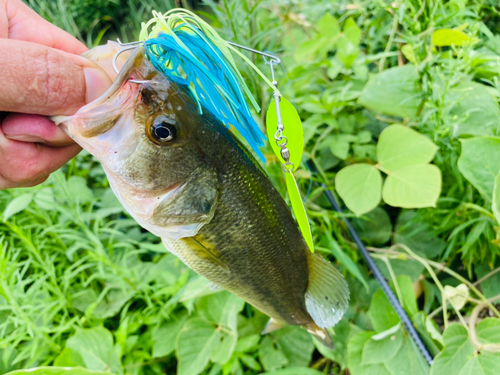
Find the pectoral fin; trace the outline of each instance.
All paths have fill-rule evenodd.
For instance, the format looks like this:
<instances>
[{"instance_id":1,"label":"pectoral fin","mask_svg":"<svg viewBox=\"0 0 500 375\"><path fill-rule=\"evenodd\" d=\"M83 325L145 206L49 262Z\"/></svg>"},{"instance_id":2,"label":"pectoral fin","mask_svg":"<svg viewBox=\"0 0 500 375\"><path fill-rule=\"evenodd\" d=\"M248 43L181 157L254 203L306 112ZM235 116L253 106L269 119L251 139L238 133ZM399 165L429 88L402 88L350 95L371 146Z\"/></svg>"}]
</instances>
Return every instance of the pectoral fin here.
<instances>
[{"instance_id":1,"label":"pectoral fin","mask_svg":"<svg viewBox=\"0 0 500 375\"><path fill-rule=\"evenodd\" d=\"M306 309L318 327L323 328L331 327L338 323L348 307L349 293L347 283L343 277L334 267L331 263L326 260L319 254L311 254L309 261L309 271L310 275L308 288L305 295Z\"/></svg>"},{"instance_id":2,"label":"pectoral fin","mask_svg":"<svg viewBox=\"0 0 500 375\"><path fill-rule=\"evenodd\" d=\"M192 237L181 238L180 241L184 242L186 246L200 258L206 261L218 266L225 272L230 272L226 262L221 259L206 247L194 238Z\"/></svg>"}]
</instances>

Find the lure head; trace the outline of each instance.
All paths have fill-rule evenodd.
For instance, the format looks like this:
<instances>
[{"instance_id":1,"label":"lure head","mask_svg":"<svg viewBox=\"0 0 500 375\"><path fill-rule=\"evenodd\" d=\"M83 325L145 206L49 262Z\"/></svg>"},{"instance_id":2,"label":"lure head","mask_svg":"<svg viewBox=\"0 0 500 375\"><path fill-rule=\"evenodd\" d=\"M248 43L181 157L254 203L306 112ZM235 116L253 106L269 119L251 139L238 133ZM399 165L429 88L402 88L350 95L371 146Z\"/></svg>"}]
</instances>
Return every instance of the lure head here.
<instances>
[{"instance_id":1,"label":"lure head","mask_svg":"<svg viewBox=\"0 0 500 375\"><path fill-rule=\"evenodd\" d=\"M101 162L116 195L132 216L144 227L160 237L182 237L194 235L211 217L217 195L217 176L213 172L209 155L217 152L214 140L220 137L220 131L227 131L208 114L201 116L188 88L170 81L155 69L144 56L141 45L134 51L123 67L111 88L98 99L82 108L73 116L63 119L60 125L66 133ZM197 207L178 206L183 202L182 197L192 200ZM145 83L131 83L129 79L146 79ZM185 196L191 194L197 197Z\"/></svg>"}]
</instances>

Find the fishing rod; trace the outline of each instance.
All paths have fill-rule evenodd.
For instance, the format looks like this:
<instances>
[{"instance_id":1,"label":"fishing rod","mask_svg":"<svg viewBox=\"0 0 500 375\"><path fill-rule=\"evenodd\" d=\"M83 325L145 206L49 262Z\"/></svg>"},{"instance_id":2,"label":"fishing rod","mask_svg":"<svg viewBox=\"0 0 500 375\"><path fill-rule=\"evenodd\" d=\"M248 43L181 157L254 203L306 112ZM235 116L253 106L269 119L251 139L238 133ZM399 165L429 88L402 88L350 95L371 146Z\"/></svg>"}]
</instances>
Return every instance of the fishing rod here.
<instances>
[{"instance_id":1,"label":"fishing rod","mask_svg":"<svg viewBox=\"0 0 500 375\"><path fill-rule=\"evenodd\" d=\"M412 322L378 267L364 245L355 229L353 227L348 219L344 215L341 215L342 219L346 225L350 235L356 244L371 272L388 299L391 305L397 314L404 326L409 336L417 347L426 361L430 366L433 362L433 358L412 323ZM328 188L326 184L322 183L321 185L324 189L324 195L329 202L332 209L341 214L343 214L343 211L332 193Z\"/></svg>"}]
</instances>

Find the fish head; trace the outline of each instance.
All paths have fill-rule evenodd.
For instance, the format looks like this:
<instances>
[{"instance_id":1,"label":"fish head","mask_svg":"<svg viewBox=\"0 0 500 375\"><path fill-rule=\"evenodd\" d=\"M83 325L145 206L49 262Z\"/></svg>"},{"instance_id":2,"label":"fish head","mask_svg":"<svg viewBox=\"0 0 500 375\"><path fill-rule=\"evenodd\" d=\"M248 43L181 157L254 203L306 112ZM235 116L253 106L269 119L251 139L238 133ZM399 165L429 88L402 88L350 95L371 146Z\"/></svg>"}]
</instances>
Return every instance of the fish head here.
<instances>
[{"instance_id":1,"label":"fish head","mask_svg":"<svg viewBox=\"0 0 500 375\"><path fill-rule=\"evenodd\" d=\"M207 116L201 116L197 105L188 87L170 80L156 70L145 57L141 45L134 51L123 66L112 86L99 98L80 109L75 115L56 120L67 134L101 162L113 190L128 212L144 227L158 236L170 238L192 236L207 222L211 219L217 194L217 176L207 158L208 142L219 135L215 121L207 121Z\"/></svg>"}]
</instances>

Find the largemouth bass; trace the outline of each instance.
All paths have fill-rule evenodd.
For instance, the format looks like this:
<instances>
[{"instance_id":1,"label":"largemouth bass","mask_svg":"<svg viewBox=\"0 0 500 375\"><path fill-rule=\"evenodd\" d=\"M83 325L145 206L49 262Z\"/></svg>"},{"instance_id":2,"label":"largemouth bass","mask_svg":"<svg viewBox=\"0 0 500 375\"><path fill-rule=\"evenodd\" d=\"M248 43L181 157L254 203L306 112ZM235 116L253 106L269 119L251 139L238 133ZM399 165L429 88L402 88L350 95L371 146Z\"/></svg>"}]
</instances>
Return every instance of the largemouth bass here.
<instances>
[{"instance_id":1,"label":"largemouth bass","mask_svg":"<svg viewBox=\"0 0 500 375\"><path fill-rule=\"evenodd\" d=\"M144 228L161 238L166 248L178 257L189 267L215 284L243 299L271 317L264 334L288 324L303 326L327 345L333 345L326 329L339 321L347 308L349 295L347 285L341 274L320 255L311 253L287 205L252 155L218 119L206 110L201 115L188 87L170 81L152 66L139 45L126 62L111 88L101 97L79 110L74 116L56 119L67 134L101 162L113 191L131 216ZM101 49L86 55L104 66ZM129 82L130 78L147 79L140 84Z\"/></svg>"}]
</instances>

